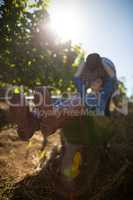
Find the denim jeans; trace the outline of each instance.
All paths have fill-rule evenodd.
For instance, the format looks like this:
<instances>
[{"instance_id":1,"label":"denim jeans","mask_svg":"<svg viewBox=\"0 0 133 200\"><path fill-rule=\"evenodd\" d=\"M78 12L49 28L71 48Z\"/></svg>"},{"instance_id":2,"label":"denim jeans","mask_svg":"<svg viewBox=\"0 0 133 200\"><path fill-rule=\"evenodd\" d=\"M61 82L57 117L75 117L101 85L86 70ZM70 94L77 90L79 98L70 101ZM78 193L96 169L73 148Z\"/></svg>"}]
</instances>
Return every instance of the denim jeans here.
<instances>
[{"instance_id":1,"label":"denim jeans","mask_svg":"<svg viewBox=\"0 0 133 200\"><path fill-rule=\"evenodd\" d=\"M107 77L104 81L104 85L101 91L100 92L100 98L98 102L98 106L100 111L103 112L105 112L106 106L109 99L115 90L116 86L116 82L115 79L111 78L112 77Z\"/></svg>"}]
</instances>

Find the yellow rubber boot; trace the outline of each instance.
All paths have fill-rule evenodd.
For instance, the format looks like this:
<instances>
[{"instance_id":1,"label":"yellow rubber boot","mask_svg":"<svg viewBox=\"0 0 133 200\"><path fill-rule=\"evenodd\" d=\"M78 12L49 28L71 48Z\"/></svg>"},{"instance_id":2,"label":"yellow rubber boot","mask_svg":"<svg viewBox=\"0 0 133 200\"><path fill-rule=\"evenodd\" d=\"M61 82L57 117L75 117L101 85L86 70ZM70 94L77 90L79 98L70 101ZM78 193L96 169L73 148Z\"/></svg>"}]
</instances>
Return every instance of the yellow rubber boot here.
<instances>
[{"instance_id":1,"label":"yellow rubber boot","mask_svg":"<svg viewBox=\"0 0 133 200\"><path fill-rule=\"evenodd\" d=\"M77 175L78 177L79 172L79 168L81 163L81 153L80 152L76 152L76 154L74 156L71 169L71 176L75 178Z\"/></svg>"}]
</instances>

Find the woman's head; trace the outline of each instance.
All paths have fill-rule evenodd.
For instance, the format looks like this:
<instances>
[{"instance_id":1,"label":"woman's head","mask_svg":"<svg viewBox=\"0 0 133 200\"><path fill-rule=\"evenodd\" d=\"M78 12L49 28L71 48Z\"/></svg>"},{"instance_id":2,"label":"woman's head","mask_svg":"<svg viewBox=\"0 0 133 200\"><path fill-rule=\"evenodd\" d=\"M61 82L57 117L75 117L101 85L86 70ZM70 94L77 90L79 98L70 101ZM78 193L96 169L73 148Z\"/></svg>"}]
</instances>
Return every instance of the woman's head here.
<instances>
[{"instance_id":1,"label":"woman's head","mask_svg":"<svg viewBox=\"0 0 133 200\"><path fill-rule=\"evenodd\" d=\"M103 80L100 78L97 79L91 83L91 89L94 91L99 92L101 89L103 85Z\"/></svg>"}]
</instances>

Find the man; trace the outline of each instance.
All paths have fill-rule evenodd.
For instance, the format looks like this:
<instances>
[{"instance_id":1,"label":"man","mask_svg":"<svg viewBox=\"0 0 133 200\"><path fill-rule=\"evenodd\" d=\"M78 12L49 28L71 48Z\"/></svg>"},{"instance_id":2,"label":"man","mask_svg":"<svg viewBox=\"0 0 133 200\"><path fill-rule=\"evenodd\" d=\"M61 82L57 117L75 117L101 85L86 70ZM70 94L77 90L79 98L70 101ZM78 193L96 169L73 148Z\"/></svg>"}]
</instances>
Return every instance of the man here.
<instances>
[{"instance_id":1,"label":"man","mask_svg":"<svg viewBox=\"0 0 133 200\"><path fill-rule=\"evenodd\" d=\"M94 92L97 99L96 103L99 110L104 116L109 116L109 107L110 99L117 86L117 81L115 67L111 61L106 58L102 58L97 54L90 54L87 58L85 63L83 63L79 66L74 78L75 83L79 92L81 96L85 101L85 107L90 107L90 99L88 105L86 99L91 97L87 95L87 89L90 88ZM66 139L65 152L62 163L61 171L67 181L73 182L74 178L78 175L80 169L82 153L82 148L84 145L91 146L91 144L97 144L98 132L102 131L102 127L96 125L93 119L93 117L89 116L85 116L79 115L79 117L75 117L71 119L71 118L67 121L64 120L64 124L62 128L62 133ZM76 161L77 165L73 175L73 163L75 163L75 158L77 158L77 154L79 155ZM80 108L80 104L79 107L73 107L71 106L67 109L71 110ZM108 133L110 130L108 126Z\"/></svg>"}]
</instances>

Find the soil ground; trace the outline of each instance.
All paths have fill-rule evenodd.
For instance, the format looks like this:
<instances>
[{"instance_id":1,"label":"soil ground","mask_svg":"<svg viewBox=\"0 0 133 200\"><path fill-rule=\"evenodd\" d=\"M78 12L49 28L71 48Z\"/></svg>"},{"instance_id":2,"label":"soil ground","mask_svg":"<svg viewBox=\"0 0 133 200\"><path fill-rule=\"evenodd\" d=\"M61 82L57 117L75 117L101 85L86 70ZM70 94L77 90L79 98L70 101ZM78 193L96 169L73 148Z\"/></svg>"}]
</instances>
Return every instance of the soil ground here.
<instances>
[{"instance_id":1,"label":"soil ground","mask_svg":"<svg viewBox=\"0 0 133 200\"><path fill-rule=\"evenodd\" d=\"M95 150L95 154L91 154L94 159L99 161L98 163L98 167L95 167L95 162L92 162L91 167L92 170L95 168L95 174L90 186L85 191L83 194L77 197L75 194L71 195L67 198L59 194L57 194L55 185L58 185L59 179L53 180L51 173L56 173L57 169L53 166L48 172L43 169L38 173L36 173L36 169L39 163L41 157L40 150L42 146L43 138L42 134L40 132L36 132L30 141L31 142L22 142L19 138L15 129L13 128L3 128L0 132L0 200L133 200L133 192L132 188L133 182L133 125L133 116L132 112L126 117L118 118L118 116L114 117L113 125L115 130L111 137L105 143L105 141ZM49 143L47 146L47 151L50 158L53 147L56 147L56 150L60 151L60 136L58 132L49 137ZM83 185L85 180L81 180ZM91 174L93 171L88 172ZM88 167L88 171L90 170ZM63 190L63 184L62 187Z\"/></svg>"}]
</instances>

